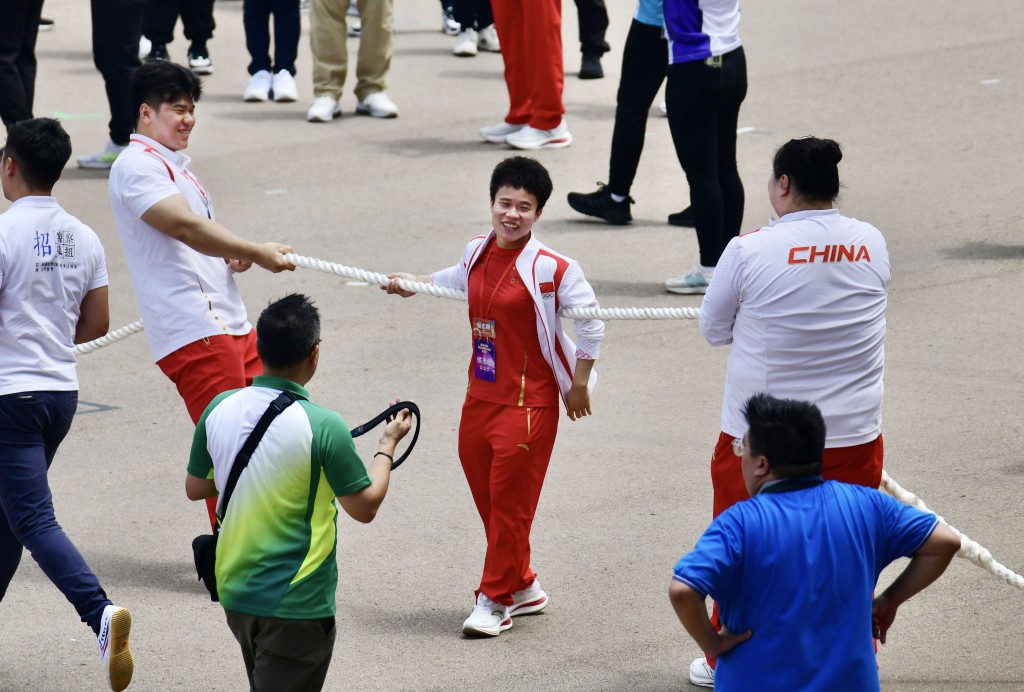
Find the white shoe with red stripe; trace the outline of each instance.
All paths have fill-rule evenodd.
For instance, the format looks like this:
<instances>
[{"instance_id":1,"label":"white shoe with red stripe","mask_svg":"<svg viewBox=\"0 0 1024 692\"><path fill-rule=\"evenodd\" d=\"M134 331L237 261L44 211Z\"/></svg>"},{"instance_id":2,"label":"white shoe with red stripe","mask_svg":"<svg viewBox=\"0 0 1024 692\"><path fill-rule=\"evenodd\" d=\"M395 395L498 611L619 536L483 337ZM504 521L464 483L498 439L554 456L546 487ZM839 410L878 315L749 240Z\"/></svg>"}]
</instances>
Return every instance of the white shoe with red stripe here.
<instances>
[{"instance_id":1,"label":"white shoe with red stripe","mask_svg":"<svg viewBox=\"0 0 1024 692\"><path fill-rule=\"evenodd\" d=\"M516 132L509 134L504 141L513 148L524 150L532 150L549 148L554 149L567 147L572 143L573 139L563 119L556 128L545 130L537 129L528 125Z\"/></svg>"},{"instance_id":2,"label":"white shoe with red stripe","mask_svg":"<svg viewBox=\"0 0 1024 692\"><path fill-rule=\"evenodd\" d=\"M512 627L512 619L509 613L509 607L503 604L494 602L483 593L480 593L473 611L464 623L463 628L463 633L472 636L495 636Z\"/></svg>"},{"instance_id":3,"label":"white shoe with red stripe","mask_svg":"<svg viewBox=\"0 0 1024 692\"><path fill-rule=\"evenodd\" d=\"M549 600L548 595L540 588L539 581L535 579L528 587L513 594L513 603L509 608L509 616L525 615L538 612L544 609L548 604Z\"/></svg>"}]
</instances>

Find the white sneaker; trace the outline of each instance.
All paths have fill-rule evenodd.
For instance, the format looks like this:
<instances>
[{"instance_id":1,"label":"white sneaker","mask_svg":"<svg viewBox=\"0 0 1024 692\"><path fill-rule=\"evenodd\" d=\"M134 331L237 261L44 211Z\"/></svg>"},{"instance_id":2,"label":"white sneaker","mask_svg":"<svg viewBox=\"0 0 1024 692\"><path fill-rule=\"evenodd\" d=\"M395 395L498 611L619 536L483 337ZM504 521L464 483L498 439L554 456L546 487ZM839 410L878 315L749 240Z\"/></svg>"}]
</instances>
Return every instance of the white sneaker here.
<instances>
[{"instance_id":1,"label":"white sneaker","mask_svg":"<svg viewBox=\"0 0 1024 692\"><path fill-rule=\"evenodd\" d=\"M130 610L112 605L107 605L103 612L99 634L97 639L101 662L106 672L108 684L113 692L120 692L130 685L134 669L134 659L128 642L132 621Z\"/></svg>"},{"instance_id":2,"label":"white sneaker","mask_svg":"<svg viewBox=\"0 0 1024 692\"><path fill-rule=\"evenodd\" d=\"M473 29L465 29L459 35L453 48L453 55L460 57L472 57L477 55L478 51L478 42L479 36L477 31Z\"/></svg>"},{"instance_id":3,"label":"white sneaker","mask_svg":"<svg viewBox=\"0 0 1024 692\"><path fill-rule=\"evenodd\" d=\"M548 149L546 148L556 149L568 147L572 142L572 137L563 118L557 127L547 130L536 129L528 125L518 131L507 136L505 142L513 148L525 150Z\"/></svg>"},{"instance_id":4,"label":"white sneaker","mask_svg":"<svg viewBox=\"0 0 1024 692\"><path fill-rule=\"evenodd\" d=\"M492 24L479 30L478 46L479 50L497 53L501 52L498 36L495 26Z\"/></svg>"},{"instance_id":5,"label":"white sneaker","mask_svg":"<svg viewBox=\"0 0 1024 692\"><path fill-rule=\"evenodd\" d=\"M482 636L495 636L512 627L512 621L508 606L491 601L483 592L478 595L476 606L463 625L463 633L467 635Z\"/></svg>"},{"instance_id":6,"label":"white sneaker","mask_svg":"<svg viewBox=\"0 0 1024 692\"><path fill-rule=\"evenodd\" d=\"M441 32L449 36L457 36L461 31L461 24L455 20L450 7L445 7L442 11L442 19Z\"/></svg>"},{"instance_id":7,"label":"white sneaker","mask_svg":"<svg viewBox=\"0 0 1024 692\"><path fill-rule=\"evenodd\" d=\"M259 70L251 76L243 95L243 100L247 102L261 102L265 101L269 98L269 94L272 84L272 78L270 72L266 70Z\"/></svg>"},{"instance_id":8,"label":"white sneaker","mask_svg":"<svg viewBox=\"0 0 1024 692\"><path fill-rule=\"evenodd\" d=\"M511 616L525 615L538 612L542 610L548 605L549 601L547 594L542 590L539 584L539 580L535 580L527 588L516 592L512 595L513 603L509 606L508 613Z\"/></svg>"},{"instance_id":9,"label":"white sneaker","mask_svg":"<svg viewBox=\"0 0 1024 692\"><path fill-rule=\"evenodd\" d=\"M272 85L273 98L275 102L292 102L296 101L298 97L296 84L293 76L286 70L281 70L273 76Z\"/></svg>"},{"instance_id":10,"label":"white sneaker","mask_svg":"<svg viewBox=\"0 0 1024 692\"><path fill-rule=\"evenodd\" d=\"M146 37L143 34L140 38L140 42L139 47L138 56L140 60L144 60L149 54L152 48L152 44L150 40Z\"/></svg>"},{"instance_id":11,"label":"white sneaker","mask_svg":"<svg viewBox=\"0 0 1024 692\"><path fill-rule=\"evenodd\" d=\"M109 140L101 151L91 154L83 156L77 158L78 167L89 169L110 169L116 159L119 155L126 147L126 145L118 145Z\"/></svg>"},{"instance_id":12,"label":"white sneaker","mask_svg":"<svg viewBox=\"0 0 1024 692\"><path fill-rule=\"evenodd\" d=\"M665 281L665 286L668 292L680 294L705 294L714 273L714 268L706 268L699 264L693 267L684 275L670 278Z\"/></svg>"},{"instance_id":13,"label":"white sneaker","mask_svg":"<svg viewBox=\"0 0 1024 692\"><path fill-rule=\"evenodd\" d=\"M347 23L347 36L357 38L361 36L361 21L356 0L352 0L346 12L348 18Z\"/></svg>"},{"instance_id":14,"label":"white sneaker","mask_svg":"<svg viewBox=\"0 0 1024 692\"><path fill-rule=\"evenodd\" d=\"M480 128L479 133L484 140L494 143L505 143L508 136L525 128L527 124L511 124L503 121L492 126Z\"/></svg>"},{"instance_id":15,"label":"white sneaker","mask_svg":"<svg viewBox=\"0 0 1024 692\"><path fill-rule=\"evenodd\" d=\"M708 663L705 657L703 656L694 660L691 664L689 670L689 679L692 684L704 687L714 687L714 669Z\"/></svg>"},{"instance_id":16,"label":"white sneaker","mask_svg":"<svg viewBox=\"0 0 1024 692\"><path fill-rule=\"evenodd\" d=\"M659 104L658 108L659 112L662 116L668 116L668 111L667 102L663 100Z\"/></svg>"},{"instance_id":17,"label":"white sneaker","mask_svg":"<svg viewBox=\"0 0 1024 692\"><path fill-rule=\"evenodd\" d=\"M329 122L335 118L341 116L341 110L339 102L330 96L324 95L316 97L307 112L306 119L310 122Z\"/></svg>"},{"instance_id":18,"label":"white sneaker","mask_svg":"<svg viewBox=\"0 0 1024 692\"><path fill-rule=\"evenodd\" d=\"M385 92L376 92L368 95L364 100L357 101L356 112L360 114L367 115L377 118L394 118L398 116L398 108L388 96Z\"/></svg>"}]
</instances>

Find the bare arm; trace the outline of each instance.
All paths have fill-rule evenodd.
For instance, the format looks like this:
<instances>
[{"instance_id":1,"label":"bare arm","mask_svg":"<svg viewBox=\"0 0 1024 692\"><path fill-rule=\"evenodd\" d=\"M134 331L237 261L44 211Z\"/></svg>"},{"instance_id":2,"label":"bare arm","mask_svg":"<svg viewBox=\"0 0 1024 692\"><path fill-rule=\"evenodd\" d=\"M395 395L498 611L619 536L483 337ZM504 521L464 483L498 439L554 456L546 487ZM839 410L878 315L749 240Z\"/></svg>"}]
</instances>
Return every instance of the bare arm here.
<instances>
[{"instance_id":1,"label":"bare arm","mask_svg":"<svg viewBox=\"0 0 1024 692\"><path fill-rule=\"evenodd\" d=\"M352 518L362 523L368 523L373 520L388 491L391 471L391 459L382 455L378 455L373 458L367 472L371 479L371 485L358 492L336 498L340 505ZM393 456L398 443L411 429L412 416L408 410L403 410L389 422L380 439L378 451Z\"/></svg>"},{"instance_id":2,"label":"bare arm","mask_svg":"<svg viewBox=\"0 0 1024 692\"><path fill-rule=\"evenodd\" d=\"M390 280L386 286L380 286L381 290L385 290L389 294L397 294L405 298L415 295L413 291L406 291L399 286L398 279L404 279L421 283L430 283L430 275L414 275L403 272L392 273L387 275Z\"/></svg>"},{"instance_id":3,"label":"bare arm","mask_svg":"<svg viewBox=\"0 0 1024 692\"><path fill-rule=\"evenodd\" d=\"M242 239L217 222L194 213L182 195L176 194L155 204L142 215L142 220L159 231L203 254L228 260L239 260L254 263L272 272L294 270L295 266L283 256L292 251L292 247L275 243L255 243ZM232 268L238 270L241 266L233 265Z\"/></svg>"},{"instance_id":4,"label":"bare arm","mask_svg":"<svg viewBox=\"0 0 1024 692\"><path fill-rule=\"evenodd\" d=\"M218 494L213 480L199 477L186 473L185 487L186 495L189 500L196 501L215 496Z\"/></svg>"},{"instance_id":5,"label":"bare arm","mask_svg":"<svg viewBox=\"0 0 1024 692\"><path fill-rule=\"evenodd\" d=\"M75 332L74 343L79 344L100 338L108 332L109 323L108 287L104 286L89 291L82 300L80 307L80 313Z\"/></svg>"},{"instance_id":6,"label":"bare arm","mask_svg":"<svg viewBox=\"0 0 1024 692\"><path fill-rule=\"evenodd\" d=\"M588 359L577 359L572 385L567 397L567 413L570 419L574 421L578 419L591 414L590 398L588 388L588 383L595 361Z\"/></svg>"},{"instance_id":7,"label":"bare arm","mask_svg":"<svg viewBox=\"0 0 1024 692\"><path fill-rule=\"evenodd\" d=\"M940 522L926 541L912 557L906 568L884 592L874 599L872 611L873 635L885 644L887 631L895 619L899 606L934 582L946 569L961 546L960 538L952 529Z\"/></svg>"},{"instance_id":8,"label":"bare arm","mask_svg":"<svg viewBox=\"0 0 1024 692\"><path fill-rule=\"evenodd\" d=\"M720 632L715 631L709 620L704 597L683 582L673 579L670 585L669 594L670 600L679 619L688 633L708 656L715 658L750 638L753 633L749 630L740 634L731 634L724 626Z\"/></svg>"}]
</instances>

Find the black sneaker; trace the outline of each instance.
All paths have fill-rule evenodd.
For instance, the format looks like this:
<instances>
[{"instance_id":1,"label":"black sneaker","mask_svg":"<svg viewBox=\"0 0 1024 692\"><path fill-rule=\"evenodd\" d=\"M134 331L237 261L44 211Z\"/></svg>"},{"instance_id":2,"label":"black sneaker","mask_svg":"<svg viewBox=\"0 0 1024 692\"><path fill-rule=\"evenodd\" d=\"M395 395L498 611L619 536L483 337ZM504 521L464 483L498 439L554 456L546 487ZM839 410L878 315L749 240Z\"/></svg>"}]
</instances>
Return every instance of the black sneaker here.
<instances>
[{"instance_id":1,"label":"black sneaker","mask_svg":"<svg viewBox=\"0 0 1024 692\"><path fill-rule=\"evenodd\" d=\"M690 206L679 212L673 213L668 216L668 224L675 226L695 228L695 222L692 210L692 206Z\"/></svg>"},{"instance_id":2,"label":"black sneaker","mask_svg":"<svg viewBox=\"0 0 1024 692\"><path fill-rule=\"evenodd\" d=\"M212 61L209 56L209 52L204 42L193 42L188 52L188 63L191 70L198 75L208 75L213 73Z\"/></svg>"},{"instance_id":3,"label":"black sneaker","mask_svg":"<svg viewBox=\"0 0 1024 692\"><path fill-rule=\"evenodd\" d=\"M54 20L47 18L39 18L39 31L49 31L53 29L55 24Z\"/></svg>"},{"instance_id":4,"label":"black sneaker","mask_svg":"<svg viewBox=\"0 0 1024 692\"><path fill-rule=\"evenodd\" d=\"M614 201L611 196L611 191L604 185L599 182L599 190L589 194L573 192L569 193L567 199L571 208L582 214L599 218L616 225L625 225L630 223L632 218L629 206L634 201L630 196L620 202Z\"/></svg>"},{"instance_id":5,"label":"black sneaker","mask_svg":"<svg viewBox=\"0 0 1024 692\"><path fill-rule=\"evenodd\" d=\"M594 55L583 54L580 69L578 75L580 79L599 79L604 77L604 73L600 61L600 56Z\"/></svg>"},{"instance_id":6,"label":"black sneaker","mask_svg":"<svg viewBox=\"0 0 1024 692\"><path fill-rule=\"evenodd\" d=\"M165 44L161 44L153 43L150 51L145 59L146 61L169 60L169 54Z\"/></svg>"}]
</instances>

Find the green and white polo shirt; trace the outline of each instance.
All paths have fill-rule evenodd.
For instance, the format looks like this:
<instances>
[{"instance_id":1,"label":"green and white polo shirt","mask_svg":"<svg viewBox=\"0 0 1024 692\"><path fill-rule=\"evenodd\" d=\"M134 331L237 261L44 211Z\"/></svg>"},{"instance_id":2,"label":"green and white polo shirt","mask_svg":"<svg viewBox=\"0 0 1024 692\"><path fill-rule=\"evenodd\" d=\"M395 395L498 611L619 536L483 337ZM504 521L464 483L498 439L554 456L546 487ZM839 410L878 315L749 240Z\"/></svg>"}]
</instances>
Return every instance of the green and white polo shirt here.
<instances>
[{"instance_id":1,"label":"green and white polo shirt","mask_svg":"<svg viewBox=\"0 0 1024 692\"><path fill-rule=\"evenodd\" d=\"M317 619L335 615L337 520L336 497L360 491L372 483L357 453L349 431L339 414L309 402L306 389L287 379L259 376L250 387L224 392L212 401L197 424L187 473L204 479L212 477L219 493L223 493L234 459L263 413L283 389L295 394L298 399L272 422L235 487L222 526L217 548L216 571L220 600L225 609L253 615L291 619Z\"/></svg>"}]
</instances>

